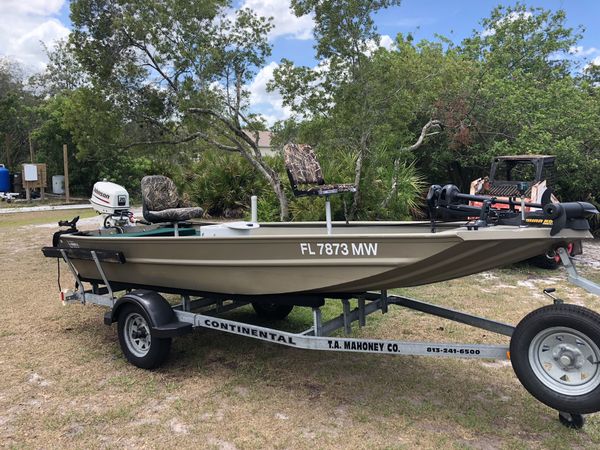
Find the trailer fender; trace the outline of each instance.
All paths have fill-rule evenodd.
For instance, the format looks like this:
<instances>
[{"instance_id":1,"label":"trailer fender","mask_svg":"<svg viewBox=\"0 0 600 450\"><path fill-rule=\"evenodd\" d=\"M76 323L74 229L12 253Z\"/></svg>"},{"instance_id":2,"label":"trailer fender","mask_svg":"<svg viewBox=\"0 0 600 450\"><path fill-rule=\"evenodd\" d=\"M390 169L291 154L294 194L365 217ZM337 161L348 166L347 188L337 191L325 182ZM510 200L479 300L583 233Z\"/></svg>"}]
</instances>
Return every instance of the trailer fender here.
<instances>
[{"instance_id":1,"label":"trailer fender","mask_svg":"<svg viewBox=\"0 0 600 450\"><path fill-rule=\"evenodd\" d=\"M113 308L104 315L104 323L109 326L119 320L119 315L124 306L128 304L133 304L141 308L146 314L150 323L153 335L160 338L180 336L188 333L192 331L192 325L188 323L178 321L172 308L165 298L155 291L145 290L136 290L118 299Z\"/></svg>"}]
</instances>

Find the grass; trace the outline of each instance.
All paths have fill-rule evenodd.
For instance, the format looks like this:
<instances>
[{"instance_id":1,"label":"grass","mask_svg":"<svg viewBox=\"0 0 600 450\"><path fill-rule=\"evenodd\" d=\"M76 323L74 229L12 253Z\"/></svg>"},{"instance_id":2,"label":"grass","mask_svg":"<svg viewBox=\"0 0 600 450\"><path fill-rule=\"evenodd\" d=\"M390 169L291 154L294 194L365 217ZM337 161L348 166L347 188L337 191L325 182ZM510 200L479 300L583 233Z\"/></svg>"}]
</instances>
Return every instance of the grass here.
<instances>
[{"instance_id":1,"label":"grass","mask_svg":"<svg viewBox=\"0 0 600 450\"><path fill-rule=\"evenodd\" d=\"M519 384L509 363L312 351L289 348L210 330L201 330L174 341L172 355L165 366L152 372L138 369L125 362L117 342L115 328L102 325L102 308L77 306L62 307L56 296L56 262L42 258L40 247L48 243L55 228L24 226L66 218L60 211L18 215L18 221L4 226L5 216L0 216L0 305L4 314L0 337L0 437L7 448L122 448L213 448L217 449L310 448L424 448L485 449L566 448L600 448L600 416L591 414L583 431L569 431L558 423L555 412L536 401ZM554 286L561 297L600 311L600 299L566 283L564 272L546 272L525 265L506 268L434 285L396 291L403 294L514 324L530 311L549 302L540 292L544 286ZM508 343L507 338L392 306L388 315L372 314L365 328L354 327L353 336L387 339L425 340L453 342ZM308 308L296 308L286 320L276 324L296 332L311 325L311 314ZM262 323L248 307L228 314L233 319ZM326 319L340 314L341 304L329 301L323 310ZM581 270L585 275L598 279L598 268Z\"/></svg>"},{"instance_id":2,"label":"grass","mask_svg":"<svg viewBox=\"0 0 600 450\"><path fill-rule=\"evenodd\" d=\"M43 224L56 223L60 220L70 220L76 216L80 216L81 219L86 218L93 217L97 215L92 209L76 209L74 210L64 210L32 212L10 213L0 215L0 229L5 228L12 229L28 225L38 225Z\"/></svg>"}]
</instances>

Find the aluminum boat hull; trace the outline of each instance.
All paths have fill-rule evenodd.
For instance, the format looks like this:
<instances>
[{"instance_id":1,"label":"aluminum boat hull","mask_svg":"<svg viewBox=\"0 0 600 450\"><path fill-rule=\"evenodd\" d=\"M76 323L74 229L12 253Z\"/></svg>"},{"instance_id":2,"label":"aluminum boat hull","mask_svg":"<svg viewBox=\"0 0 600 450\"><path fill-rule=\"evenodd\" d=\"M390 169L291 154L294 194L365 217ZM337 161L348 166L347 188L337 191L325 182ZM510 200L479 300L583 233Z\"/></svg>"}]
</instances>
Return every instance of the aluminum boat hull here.
<instances>
[{"instance_id":1,"label":"aluminum boat hull","mask_svg":"<svg viewBox=\"0 0 600 450\"><path fill-rule=\"evenodd\" d=\"M460 277L523 260L544 253L569 242L592 238L588 231L565 229L552 237L548 227L491 226L472 231L458 224L440 224L436 233L430 233L429 223L409 222L357 222L349 224L334 223L332 235L327 235L323 223L268 223L237 236L200 237L198 230L194 236L157 236L145 237L140 233L130 236L137 229L130 229L124 234L92 232L87 235L62 235L60 246L119 251L125 256L126 264L103 263L103 267L109 281L124 285L148 286L165 291L188 291L243 295L259 295L297 293L352 293L427 284ZM82 278L88 280L102 280L93 261L72 260Z\"/></svg>"}]
</instances>

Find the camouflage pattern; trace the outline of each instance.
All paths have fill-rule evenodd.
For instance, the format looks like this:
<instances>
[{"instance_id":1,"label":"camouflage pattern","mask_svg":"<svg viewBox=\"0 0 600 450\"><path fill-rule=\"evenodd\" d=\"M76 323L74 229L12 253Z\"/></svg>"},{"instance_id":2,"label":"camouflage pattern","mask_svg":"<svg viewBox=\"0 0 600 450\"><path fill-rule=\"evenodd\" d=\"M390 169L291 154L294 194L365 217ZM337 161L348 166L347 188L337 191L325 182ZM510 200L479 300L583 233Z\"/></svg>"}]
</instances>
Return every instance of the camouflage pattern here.
<instances>
[{"instance_id":1,"label":"camouflage pattern","mask_svg":"<svg viewBox=\"0 0 600 450\"><path fill-rule=\"evenodd\" d=\"M352 184L325 184L322 173L321 167L311 146L306 144L297 144L289 143L284 148L284 153L285 163L295 196L312 195L322 196L347 192L356 192L356 187ZM299 185L318 185L316 186L308 186L304 189L297 189Z\"/></svg>"},{"instance_id":2,"label":"camouflage pattern","mask_svg":"<svg viewBox=\"0 0 600 450\"><path fill-rule=\"evenodd\" d=\"M348 192L356 192L356 187L352 184L332 184L328 185L321 185L314 187L301 191L305 195L315 195L322 196L341 193Z\"/></svg>"},{"instance_id":3,"label":"camouflage pattern","mask_svg":"<svg viewBox=\"0 0 600 450\"><path fill-rule=\"evenodd\" d=\"M289 143L284 148L284 155L286 167L291 174L296 184L316 184L323 185L324 181L320 165L317 160L314 152L311 146L306 144L297 144Z\"/></svg>"},{"instance_id":4,"label":"camouflage pattern","mask_svg":"<svg viewBox=\"0 0 600 450\"><path fill-rule=\"evenodd\" d=\"M203 212L202 208L196 207L187 207L181 208L182 204L178 195L177 189L174 183L170 178L160 175L144 176L141 182L141 186L143 202L143 215L146 220L153 223L166 222L183 221L203 216Z\"/></svg>"}]
</instances>

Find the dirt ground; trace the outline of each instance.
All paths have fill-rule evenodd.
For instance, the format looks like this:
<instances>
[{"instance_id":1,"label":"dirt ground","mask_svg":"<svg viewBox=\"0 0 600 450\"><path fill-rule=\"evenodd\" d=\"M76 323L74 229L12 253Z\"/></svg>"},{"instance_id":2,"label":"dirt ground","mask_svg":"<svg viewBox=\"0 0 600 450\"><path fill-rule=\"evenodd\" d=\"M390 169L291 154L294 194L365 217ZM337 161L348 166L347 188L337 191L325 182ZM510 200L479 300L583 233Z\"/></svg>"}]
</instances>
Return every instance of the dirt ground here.
<instances>
[{"instance_id":1,"label":"dirt ground","mask_svg":"<svg viewBox=\"0 0 600 450\"><path fill-rule=\"evenodd\" d=\"M0 446L10 448L185 448L243 449L364 448L469 448L480 449L561 448L600 448L600 415L590 415L583 431L568 430L558 423L556 413L531 397L516 379L509 362L450 360L434 358L333 353L297 350L204 329L174 341L171 357L163 368L147 372L127 364L119 348L115 328L103 325L101 307L73 305L64 308L58 300L56 261L43 258L39 248L50 243L54 227L45 225L57 217L30 213L9 218L0 216L0 305L3 321L0 331ZM526 266L515 266L425 287L401 290L406 294L514 324L532 309L549 303L541 293L543 287L554 286L562 298L600 311L600 299L568 284L562 271L546 272ZM368 327L355 331L354 336L447 342L508 342L503 337L398 308L383 316L377 315ZM600 282L600 245L593 243L586 248L582 272ZM301 328L309 315L295 310L282 327ZM252 319L249 308L236 314L235 318ZM98 219L84 219L88 226L94 227ZM63 286L68 284L63 265Z\"/></svg>"}]
</instances>

